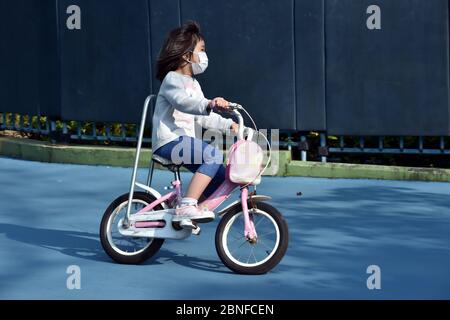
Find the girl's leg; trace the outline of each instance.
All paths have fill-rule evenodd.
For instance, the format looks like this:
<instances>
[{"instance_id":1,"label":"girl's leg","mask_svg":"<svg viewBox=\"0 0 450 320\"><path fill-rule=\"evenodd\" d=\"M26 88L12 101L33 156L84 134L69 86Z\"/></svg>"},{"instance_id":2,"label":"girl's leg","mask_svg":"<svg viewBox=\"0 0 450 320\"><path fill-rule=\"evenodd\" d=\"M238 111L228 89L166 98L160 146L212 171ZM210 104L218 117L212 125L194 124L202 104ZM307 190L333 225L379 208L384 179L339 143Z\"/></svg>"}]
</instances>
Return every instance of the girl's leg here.
<instances>
[{"instance_id":1,"label":"girl's leg","mask_svg":"<svg viewBox=\"0 0 450 320\"><path fill-rule=\"evenodd\" d=\"M195 173L188 188L186 195L181 201L180 207L176 210L177 219L189 218L201 222L202 220L205 222L214 218L214 213L197 208L197 204L198 200L210 183L213 178L216 174L223 166L223 157L221 151L201 140L183 136L159 148L155 153L167 159L171 159L174 163L183 163L183 166ZM208 195L213 192L209 191Z\"/></svg>"},{"instance_id":2,"label":"girl's leg","mask_svg":"<svg viewBox=\"0 0 450 320\"><path fill-rule=\"evenodd\" d=\"M183 165L190 171L194 173L194 175L190 183L190 185L186 194L186 197L197 199L199 199L201 195L201 191L205 189L208 185L212 179L211 177L200 172L196 172L202 164L188 163ZM180 139L175 140L157 149L154 153L162 157L167 159L171 159L171 153L173 149L177 144L181 142L181 136Z\"/></svg>"},{"instance_id":3,"label":"girl's leg","mask_svg":"<svg viewBox=\"0 0 450 320\"><path fill-rule=\"evenodd\" d=\"M182 156L185 167L192 172L195 172L186 192L186 197L197 201L205 191L206 189L210 190L210 183L223 166L223 156L221 151L201 140L188 137L183 137L184 151L188 148L190 152L190 157L187 158ZM207 196L212 193L208 191Z\"/></svg>"},{"instance_id":4,"label":"girl's leg","mask_svg":"<svg viewBox=\"0 0 450 320\"><path fill-rule=\"evenodd\" d=\"M186 197L189 198L199 200L200 197L211 181L212 179L211 177L205 174L198 172L196 172L191 180L190 184L186 193Z\"/></svg>"},{"instance_id":5,"label":"girl's leg","mask_svg":"<svg viewBox=\"0 0 450 320\"><path fill-rule=\"evenodd\" d=\"M222 184L225 179L226 169L224 165L221 165L219 169L214 177L208 185L199 201L200 202L204 201L207 198Z\"/></svg>"}]
</instances>

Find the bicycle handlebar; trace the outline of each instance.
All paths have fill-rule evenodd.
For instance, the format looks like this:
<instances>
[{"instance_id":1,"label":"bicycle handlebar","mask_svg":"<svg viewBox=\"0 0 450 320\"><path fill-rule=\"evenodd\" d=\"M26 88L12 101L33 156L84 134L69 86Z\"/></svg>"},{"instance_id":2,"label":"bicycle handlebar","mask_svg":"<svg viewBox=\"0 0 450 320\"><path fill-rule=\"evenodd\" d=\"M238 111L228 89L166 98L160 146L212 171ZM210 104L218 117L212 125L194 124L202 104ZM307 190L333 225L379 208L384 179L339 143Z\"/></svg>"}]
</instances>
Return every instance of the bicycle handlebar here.
<instances>
[{"instance_id":1,"label":"bicycle handlebar","mask_svg":"<svg viewBox=\"0 0 450 320\"><path fill-rule=\"evenodd\" d=\"M239 128L238 133L238 139L244 139L244 130L247 134L247 138L251 140L254 134L254 133L259 134L265 139L269 150L268 160L264 168L260 172L261 175L267 168L271 160L271 156L272 152L270 143L266 136L259 131L253 119L246 109L241 105L237 103L229 102L229 109L238 119ZM243 111L250 119L255 129L244 126L243 118L241 114L238 110ZM251 183L247 183L245 187L249 185Z\"/></svg>"},{"instance_id":2,"label":"bicycle handlebar","mask_svg":"<svg viewBox=\"0 0 450 320\"><path fill-rule=\"evenodd\" d=\"M238 139L244 139L244 132L246 128L248 137L251 140L254 133L260 134L266 141L267 145L269 149L269 154L266 166L262 169L260 173L264 172L268 166L271 160L271 156L272 152L270 143L266 136L259 131L253 119L247 111L242 105L233 102L229 102L228 110L224 109L221 111L228 111L234 114L238 119L238 123L239 127L238 132ZM244 126L243 118L241 114L238 110L245 112L252 122L254 129L249 128ZM244 185L246 186L250 184Z\"/></svg>"},{"instance_id":3,"label":"bicycle handlebar","mask_svg":"<svg viewBox=\"0 0 450 320\"><path fill-rule=\"evenodd\" d=\"M232 110L242 110L242 106L241 105L236 103L230 102L229 104L229 108Z\"/></svg>"}]
</instances>

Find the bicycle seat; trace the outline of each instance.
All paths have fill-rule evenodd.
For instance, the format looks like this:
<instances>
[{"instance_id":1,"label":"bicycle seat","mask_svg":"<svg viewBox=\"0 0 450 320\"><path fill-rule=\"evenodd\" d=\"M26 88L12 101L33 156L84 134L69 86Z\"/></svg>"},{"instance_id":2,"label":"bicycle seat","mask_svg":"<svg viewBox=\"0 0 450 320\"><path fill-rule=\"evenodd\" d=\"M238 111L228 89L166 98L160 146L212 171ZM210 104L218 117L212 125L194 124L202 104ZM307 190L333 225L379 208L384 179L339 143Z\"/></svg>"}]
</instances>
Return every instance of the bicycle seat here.
<instances>
[{"instance_id":1,"label":"bicycle seat","mask_svg":"<svg viewBox=\"0 0 450 320\"><path fill-rule=\"evenodd\" d=\"M164 167L173 172L177 171L183 164L176 164L172 162L172 161L165 158L159 156L155 154L153 154L152 157L152 161L154 161Z\"/></svg>"}]
</instances>

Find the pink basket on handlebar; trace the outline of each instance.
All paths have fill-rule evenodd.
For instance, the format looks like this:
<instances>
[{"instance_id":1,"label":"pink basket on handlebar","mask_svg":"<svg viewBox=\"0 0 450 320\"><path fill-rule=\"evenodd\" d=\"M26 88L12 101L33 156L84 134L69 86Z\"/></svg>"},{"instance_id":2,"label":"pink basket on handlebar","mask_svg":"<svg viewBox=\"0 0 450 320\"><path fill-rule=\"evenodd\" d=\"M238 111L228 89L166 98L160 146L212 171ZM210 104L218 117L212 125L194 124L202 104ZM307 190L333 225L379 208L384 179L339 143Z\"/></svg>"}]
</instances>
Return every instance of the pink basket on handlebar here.
<instances>
[{"instance_id":1,"label":"pink basket on handlebar","mask_svg":"<svg viewBox=\"0 0 450 320\"><path fill-rule=\"evenodd\" d=\"M247 184L256 185L260 183L261 179L263 159L263 149L256 143L249 140L240 140L231 146L227 161L226 175L230 181L240 184Z\"/></svg>"}]
</instances>

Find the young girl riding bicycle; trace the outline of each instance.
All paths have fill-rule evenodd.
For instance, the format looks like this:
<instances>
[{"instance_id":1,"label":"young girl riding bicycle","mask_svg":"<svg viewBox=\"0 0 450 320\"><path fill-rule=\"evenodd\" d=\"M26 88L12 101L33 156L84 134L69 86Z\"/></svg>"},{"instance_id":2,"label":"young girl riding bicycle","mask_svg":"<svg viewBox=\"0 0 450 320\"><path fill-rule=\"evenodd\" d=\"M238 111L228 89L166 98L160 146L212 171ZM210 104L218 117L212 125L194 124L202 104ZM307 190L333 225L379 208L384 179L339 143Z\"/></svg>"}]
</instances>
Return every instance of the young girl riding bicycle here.
<instances>
[{"instance_id":1,"label":"young girl riding bicycle","mask_svg":"<svg viewBox=\"0 0 450 320\"><path fill-rule=\"evenodd\" d=\"M208 66L208 58L206 53L205 41L196 22L188 22L182 26L171 31L164 43L157 62L157 77L162 83L157 98L153 118L152 145L153 153L168 160L183 159L183 165L194 174L186 193L176 208L173 221L188 220L202 222L214 220L214 213L204 208L197 207L198 201L211 195L225 179L225 168L223 164L223 155L220 150L205 142L195 135L195 126L199 125L206 129L215 129L225 133L230 129L237 133L238 126L233 120L224 118L213 110L228 110L229 102L221 97L211 99L205 98L200 85L195 76L204 72Z\"/></svg>"}]
</instances>

